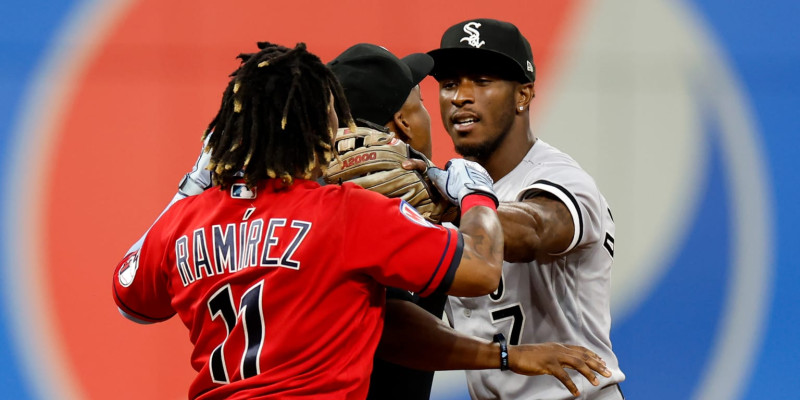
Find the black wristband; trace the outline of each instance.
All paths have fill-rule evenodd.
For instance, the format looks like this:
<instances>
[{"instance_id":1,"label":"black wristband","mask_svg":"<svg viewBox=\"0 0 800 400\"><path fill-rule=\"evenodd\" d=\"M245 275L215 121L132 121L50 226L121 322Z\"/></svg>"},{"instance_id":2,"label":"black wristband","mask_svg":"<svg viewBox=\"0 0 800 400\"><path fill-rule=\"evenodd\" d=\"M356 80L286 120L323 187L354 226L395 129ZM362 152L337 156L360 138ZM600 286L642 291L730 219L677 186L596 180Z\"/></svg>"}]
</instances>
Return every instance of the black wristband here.
<instances>
[{"instance_id":1,"label":"black wristband","mask_svg":"<svg viewBox=\"0 0 800 400\"><path fill-rule=\"evenodd\" d=\"M499 334L494 335L493 340L494 342L499 343L500 349L500 370L502 371L509 370L508 352L506 339L502 333L497 333Z\"/></svg>"}]
</instances>

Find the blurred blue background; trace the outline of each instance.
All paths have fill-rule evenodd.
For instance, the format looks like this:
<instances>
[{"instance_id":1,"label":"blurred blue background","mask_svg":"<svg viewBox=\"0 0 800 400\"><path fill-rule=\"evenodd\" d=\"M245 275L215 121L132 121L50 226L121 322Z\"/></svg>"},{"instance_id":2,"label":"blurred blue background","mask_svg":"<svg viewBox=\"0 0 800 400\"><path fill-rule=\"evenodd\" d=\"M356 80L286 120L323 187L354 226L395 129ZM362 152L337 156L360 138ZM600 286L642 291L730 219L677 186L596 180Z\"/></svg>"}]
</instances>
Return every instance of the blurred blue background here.
<instances>
[{"instance_id":1,"label":"blurred blue background","mask_svg":"<svg viewBox=\"0 0 800 400\"><path fill-rule=\"evenodd\" d=\"M597 180L612 206L620 233L617 248L619 268L615 270L612 341L628 380L621 386L628 399L800 399L800 300L798 262L798 198L800 73L800 3L793 1L750 2L711 0L663 1L573 1L561 35L550 44L560 56L547 67L556 75L537 96L536 127L540 135L573 155ZM47 277L51 268L70 269L74 265L49 262L53 232L71 232L88 237L80 257L93 258L93 249L108 246L101 234L80 226L52 228L51 217L70 212L73 203L59 201L66 191L28 190L70 175L75 182L59 184L77 193L95 183L89 170L53 172L49 159L70 143L58 128L71 122L70 95L80 90L58 79L81 77L76 86L91 84L91 73L61 68L91 68L91 64L53 64L84 52L62 35L79 35L100 8L115 14L82 42L111 40L115 27L130 18L147 19L146 8L134 1L29 1L5 1L0 17L0 151L4 181L0 203L0 266L3 294L0 298L0 399L109 398L105 393L131 391L128 387L171 384L107 380L81 364L98 362L93 358L82 359L72 340L99 329L90 316L77 328L64 321L91 311L72 308L69 315L53 304L65 295ZM437 375L436 399L466 399L459 371ZM148 215L154 215L173 190L160 187L147 191ZM351 44L334 35L319 43L323 53L332 55ZM176 165L189 165L198 147L193 145L177 156ZM113 348L103 348L108 364L125 366L128 361L115 355ZM141 218L118 242L126 242L149 221ZM430 49L439 39L434 35L418 48L408 45L408 52ZM87 277L77 272L61 283L70 286ZM120 183L134 192L144 180ZM181 398L169 390L155 390L163 398ZM179 371L176 386L185 386L187 371ZM516 6L536 8L538 2L508 2ZM166 179L169 188L180 174L180 167ZM105 151L85 141L88 154ZM199 132L207 119L208 111L192 129ZM152 16L154 26L164 29L158 16ZM320 2L315 9L322 10L335 6ZM113 265L98 273L105 280ZM115 241L112 253L125 250ZM427 108L436 115L435 100ZM109 303L110 296L95 301ZM137 398L129 394L114 398Z\"/></svg>"}]
</instances>

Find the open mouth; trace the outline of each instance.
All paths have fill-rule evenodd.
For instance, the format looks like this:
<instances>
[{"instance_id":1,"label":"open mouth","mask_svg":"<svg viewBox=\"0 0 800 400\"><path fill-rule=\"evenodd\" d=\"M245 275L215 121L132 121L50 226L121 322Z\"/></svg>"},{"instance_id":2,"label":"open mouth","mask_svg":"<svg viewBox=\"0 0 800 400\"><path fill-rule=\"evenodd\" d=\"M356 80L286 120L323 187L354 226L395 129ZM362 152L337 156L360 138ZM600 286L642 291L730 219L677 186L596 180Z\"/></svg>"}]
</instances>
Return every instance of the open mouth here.
<instances>
[{"instance_id":1,"label":"open mouth","mask_svg":"<svg viewBox=\"0 0 800 400\"><path fill-rule=\"evenodd\" d=\"M478 120L473 118L469 118L467 119L456 121L455 120L454 125L460 127L465 127L469 126L478 121Z\"/></svg>"},{"instance_id":2,"label":"open mouth","mask_svg":"<svg viewBox=\"0 0 800 400\"><path fill-rule=\"evenodd\" d=\"M459 131L467 130L475 124L481 120L473 115L456 115L450 118L454 128Z\"/></svg>"}]
</instances>

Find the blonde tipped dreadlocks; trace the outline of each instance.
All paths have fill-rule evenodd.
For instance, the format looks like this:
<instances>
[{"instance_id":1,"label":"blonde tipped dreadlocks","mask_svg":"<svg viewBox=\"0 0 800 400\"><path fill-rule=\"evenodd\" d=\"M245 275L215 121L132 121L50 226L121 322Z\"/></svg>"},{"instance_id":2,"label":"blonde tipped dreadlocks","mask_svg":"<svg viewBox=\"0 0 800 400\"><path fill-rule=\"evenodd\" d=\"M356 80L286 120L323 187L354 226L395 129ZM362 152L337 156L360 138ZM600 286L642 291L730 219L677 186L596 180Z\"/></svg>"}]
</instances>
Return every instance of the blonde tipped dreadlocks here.
<instances>
[{"instance_id":1,"label":"blonde tipped dreadlocks","mask_svg":"<svg viewBox=\"0 0 800 400\"><path fill-rule=\"evenodd\" d=\"M260 180L277 177L289 185L295 177L306 178L312 176L309 172L320 166L324 171L331 156L331 136L337 127L329 127L328 111L332 94L335 111L349 126L353 124L341 85L329 69L301 43L292 49L266 42L259 42L259 53L238 55L242 63L234 73L223 95L221 107L203 135L204 139L212 132L206 148L212 150L209 167L214 183L226 188L243 174L244 181L252 187Z\"/></svg>"}]
</instances>

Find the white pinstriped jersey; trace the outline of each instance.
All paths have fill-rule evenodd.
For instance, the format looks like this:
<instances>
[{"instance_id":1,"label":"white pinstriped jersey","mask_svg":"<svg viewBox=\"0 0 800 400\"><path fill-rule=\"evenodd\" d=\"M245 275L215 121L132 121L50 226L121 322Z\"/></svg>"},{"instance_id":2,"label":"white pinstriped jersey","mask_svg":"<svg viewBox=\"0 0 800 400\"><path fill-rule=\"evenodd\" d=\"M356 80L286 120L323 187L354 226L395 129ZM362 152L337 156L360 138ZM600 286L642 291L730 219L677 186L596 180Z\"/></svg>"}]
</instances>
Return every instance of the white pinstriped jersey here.
<instances>
[{"instance_id":1,"label":"white pinstriped jersey","mask_svg":"<svg viewBox=\"0 0 800 400\"><path fill-rule=\"evenodd\" d=\"M539 139L516 168L495 183L494 188L501 202L517 201L546 192L560 199L570 211L575 227L575 234L569 248L564 253L542 256L529 263L504 263L501 287L493 294L475 298L449 297L448 318L458 331L491 340L494 334L503 332L510 344L553 342L581 345L594 351L604 359L612 373L611 379L598 375L602 385L594 387L583 376L571 369L567 369L582 394L580 399L622 399L617 387L602 388L624 380L609 338L610 324L610 273L613 256L615 226L607 203L591 177L569 156ZM529 377L498 370L466 371L472 399L572 399L571 394L558 380L549 375Z\"/></svg>"}]
</instances>

